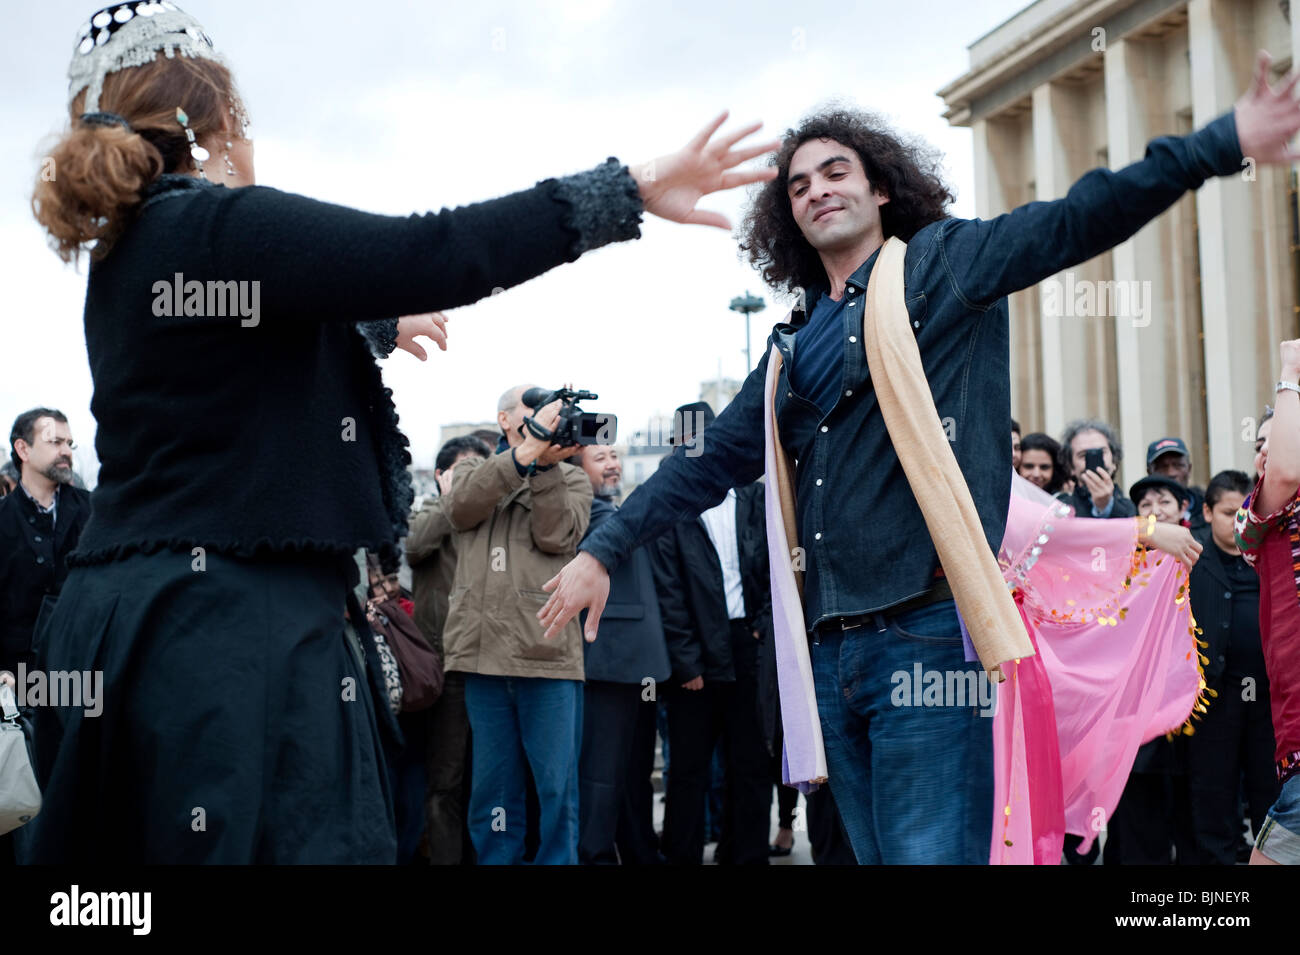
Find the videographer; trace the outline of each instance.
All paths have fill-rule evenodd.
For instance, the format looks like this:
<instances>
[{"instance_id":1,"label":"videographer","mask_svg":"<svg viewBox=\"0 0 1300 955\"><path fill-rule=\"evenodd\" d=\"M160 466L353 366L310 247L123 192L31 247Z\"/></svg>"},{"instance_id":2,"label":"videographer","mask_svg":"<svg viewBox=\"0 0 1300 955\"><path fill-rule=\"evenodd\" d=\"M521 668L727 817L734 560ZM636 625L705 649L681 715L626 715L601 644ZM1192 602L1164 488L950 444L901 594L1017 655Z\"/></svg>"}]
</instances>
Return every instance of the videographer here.
<instances>
[{"instance_id":1,"label":"videographer","mask_svg":"<svg viewBox=\"0 0 1300 955\"><path fill-rule=\"evenodd\" d=\"M549 432L560 421L561 401L556 400L535 412L521 400L529 386L518 386L503 394L496 418L504 436L496 454L488 459L467 458L457 464L445 506L451 524L457 531L458 558L444 634L445 670L465 673L465 701L472 734L472 783L467 821L479 864L517 864L523 861L527 772L531 768L540 806L538 864L576 864L578 828L578 771L584 667L581 631L575 620L552 640L545 640L536 615L548 597L541 586L571 559L588 526L593 496L591 483L581 469L563 461L582 449L541 439L523 427L528 416Z\"/></svg>"}]
</instances>

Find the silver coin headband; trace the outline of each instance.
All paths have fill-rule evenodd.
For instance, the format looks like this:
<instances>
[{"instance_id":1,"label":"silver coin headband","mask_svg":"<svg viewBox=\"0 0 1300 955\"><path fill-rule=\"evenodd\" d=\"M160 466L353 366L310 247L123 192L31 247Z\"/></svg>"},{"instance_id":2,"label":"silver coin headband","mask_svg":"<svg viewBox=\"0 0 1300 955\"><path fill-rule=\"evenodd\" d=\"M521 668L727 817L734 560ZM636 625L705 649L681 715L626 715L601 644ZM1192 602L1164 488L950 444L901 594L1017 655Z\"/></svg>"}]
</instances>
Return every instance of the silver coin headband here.
<instances>
[{"instance_id":1,"label":"silver coin headband","mask_svg":"<svg viewBox=\"0 0 1300 955\"><path fill-rule=\"evenodd\" d=\"M105 76L116 71L153 62L160 50L170 59L177 54L225 63L198 21L168 0L145 0L138 2L117 4L96 12L81 28L68 73L70 103L83 89L87 91L82 112L97 113Z\"/></svg>"}]
</instances>

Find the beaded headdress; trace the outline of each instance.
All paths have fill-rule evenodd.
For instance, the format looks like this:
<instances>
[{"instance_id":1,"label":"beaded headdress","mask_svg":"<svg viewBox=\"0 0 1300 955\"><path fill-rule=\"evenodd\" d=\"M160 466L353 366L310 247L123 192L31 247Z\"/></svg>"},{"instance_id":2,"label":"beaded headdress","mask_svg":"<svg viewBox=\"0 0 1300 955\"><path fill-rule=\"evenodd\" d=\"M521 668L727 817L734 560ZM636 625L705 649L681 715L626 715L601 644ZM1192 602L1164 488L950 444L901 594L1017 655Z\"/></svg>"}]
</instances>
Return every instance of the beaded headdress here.
<instances>
[{"instance_id":1,"label":"beaded headdress","mask_svg":"<svg viewBox=\"0 0 1300 955\"><path fill-rule=\"evenodd\" d=\"M177 55L206 59L225 64L199 22L168 0L143 0L139 2L120 3L99 10L81 27L68 73L70 102L83 90L87 91L83 112L97 113L105 76L116 71L153 62L161 50L169 59Z\"/></svg>"}]
</instances>

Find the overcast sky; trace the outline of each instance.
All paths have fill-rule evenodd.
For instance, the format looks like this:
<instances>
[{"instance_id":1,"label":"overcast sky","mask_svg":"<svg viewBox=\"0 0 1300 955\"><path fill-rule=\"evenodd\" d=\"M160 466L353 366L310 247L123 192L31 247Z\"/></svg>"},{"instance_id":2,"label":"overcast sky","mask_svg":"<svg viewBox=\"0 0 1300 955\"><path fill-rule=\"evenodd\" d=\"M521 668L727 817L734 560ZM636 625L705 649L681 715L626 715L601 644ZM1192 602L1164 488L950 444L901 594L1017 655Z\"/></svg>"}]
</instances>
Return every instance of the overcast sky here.
<instances>
[{"instance_id":1,"label":"overcast sky","mask_svg":"<svg viewBox=\"0 0 1300 955\"><path fill-rule=\"evenodd\" d=\"M605 0L538 2L337 2L333 0L190 0L181 5L200 20L232 66L252 116L258 183L380 213L405 214L467 204L595 165L611 154L632 163L674 150L723 107L739 122L760 118L775 136L820 102L837 100L877 110L945 151L958 215L974 215L971 133L947 126L935 91L967 70L967 46L1027 4L1026 0L910 0L902 10L897 2L612 2ZM743 323L726 305L746 289L765 296L770 307L752 321L755 350L784 311L737 253L734 237L720 230L649 220L639 241L605 248L498 297L450 312L451 348L423 364L400 352L383 364L418 466L431 465L441 424L492 418L499 393L514 382L573 383L601 394L591 409L618 413L623 433L698 396L701 380L745 374ZM78 468L94 476L92 390L81 325L86 271L64 266L48 248L29 208L30 190L46 147L66 120L66 69L78 30L96 4L45 0L7 8L0 71L0 122L6 148L0 152L0 359L0 424L37 403L62 408L82 446ZM736 191L704 201L738 223L747 197Z\"/></svg>"}]
</instances>

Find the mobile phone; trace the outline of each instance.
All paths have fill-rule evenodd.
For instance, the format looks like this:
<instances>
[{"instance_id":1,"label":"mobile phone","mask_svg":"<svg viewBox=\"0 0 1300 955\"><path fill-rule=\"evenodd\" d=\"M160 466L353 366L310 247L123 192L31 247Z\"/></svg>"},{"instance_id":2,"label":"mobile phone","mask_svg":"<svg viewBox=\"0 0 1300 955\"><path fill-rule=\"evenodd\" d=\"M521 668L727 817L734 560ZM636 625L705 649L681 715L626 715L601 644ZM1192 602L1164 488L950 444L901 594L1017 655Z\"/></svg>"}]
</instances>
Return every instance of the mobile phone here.
<instances>
[{"instance_id":1,"label":"mobile phone","mask_svg":"<svg viewBox=\"0 0 1300 955\"><path fill-rule=\"evenodd\" d=\"M1098 448L1088 449L1085 453L1085 469L1090 471L1095 470L1105 470L1105 462L1104 449Z\"/></svg>"}]
</instances>

